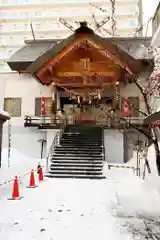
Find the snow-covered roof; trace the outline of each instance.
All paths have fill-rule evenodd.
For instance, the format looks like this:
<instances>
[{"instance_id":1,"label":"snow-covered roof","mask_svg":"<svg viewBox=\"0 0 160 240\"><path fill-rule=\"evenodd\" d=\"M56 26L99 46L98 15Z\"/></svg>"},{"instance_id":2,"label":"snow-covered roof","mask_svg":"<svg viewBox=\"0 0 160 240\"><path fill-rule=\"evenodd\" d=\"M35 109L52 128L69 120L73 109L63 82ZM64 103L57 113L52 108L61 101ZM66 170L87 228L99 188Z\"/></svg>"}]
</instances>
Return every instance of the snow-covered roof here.
<instances>
[{"instance_id":1,"label":"snow-covered roof","mask_svg":"<svg viewBox=\"0 0 160 240\"><path fill-rule=\"evenodd\" d=\"M6 120L10 119L9 113L1 109L0 110L0 120L6 121Z\"/></svg>"}]
</instances>

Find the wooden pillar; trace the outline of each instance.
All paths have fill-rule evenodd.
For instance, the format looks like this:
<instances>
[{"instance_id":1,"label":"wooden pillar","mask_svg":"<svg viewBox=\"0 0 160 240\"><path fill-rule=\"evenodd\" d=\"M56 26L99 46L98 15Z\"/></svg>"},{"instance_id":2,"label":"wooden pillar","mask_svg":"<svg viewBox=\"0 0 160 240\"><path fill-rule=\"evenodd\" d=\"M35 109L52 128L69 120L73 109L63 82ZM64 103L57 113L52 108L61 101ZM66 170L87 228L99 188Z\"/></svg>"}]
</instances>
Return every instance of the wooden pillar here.
<instances>
[{"instance_id":1,"label":"wooden pillar","mask_svg":"<svg viewBox=\"0 0 160 240\"><path fill-rule=\"evenodd\" d=\"M56 114L57 110L57 89L54 83L51 85L53 86L52 89L53 89L52 94L52 113L55 114Z\"/></svg>"}]
</instances>

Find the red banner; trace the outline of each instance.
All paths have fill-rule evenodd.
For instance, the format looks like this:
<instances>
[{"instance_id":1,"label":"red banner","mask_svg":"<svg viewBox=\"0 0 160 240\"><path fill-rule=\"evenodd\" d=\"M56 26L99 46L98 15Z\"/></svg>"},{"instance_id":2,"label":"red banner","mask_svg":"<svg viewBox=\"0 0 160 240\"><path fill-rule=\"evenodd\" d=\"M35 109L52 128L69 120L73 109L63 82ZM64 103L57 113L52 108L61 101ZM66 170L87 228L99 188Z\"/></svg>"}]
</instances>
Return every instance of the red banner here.
<instances>
[{"instance_id":1,"label":"red banner","mask_svg":"<svg viewBox=\"0 0 160 240\"><path fill-rule=\"evenodd\" d=\"M41 116L44 116L45 114L45 98L43 96L41 99Z\"/></svg>"},{"instance_id":2,"label":"red banner","mask_svg":"<svg viewBox=\"0 0 160 240\"><path fill-rule=\"evenodd\" d=\"M129 114L129 105L128 100L126 97L123 102L123 116L128 116Z\"/></svg>"}]
</instances>

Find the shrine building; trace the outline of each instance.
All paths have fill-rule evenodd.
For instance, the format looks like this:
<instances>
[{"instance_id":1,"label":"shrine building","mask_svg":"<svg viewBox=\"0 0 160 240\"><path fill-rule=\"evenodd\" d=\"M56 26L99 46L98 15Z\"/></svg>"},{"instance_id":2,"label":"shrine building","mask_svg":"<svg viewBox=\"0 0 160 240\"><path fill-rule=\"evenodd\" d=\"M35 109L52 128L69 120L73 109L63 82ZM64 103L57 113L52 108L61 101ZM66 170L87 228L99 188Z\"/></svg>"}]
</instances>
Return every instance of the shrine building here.
<instances>
[{"instance_id":1,"label":"shrine building","mask_svg":"<svg viewBox=\"0 0 160 240\"><path fill-rule=\"evenodd\" d=\"M80 22L79 28L71 35L67 39L51 40L27 40L24 46L11 56L7 63L13 72L2 75L2 82L4 82L4 110L10 113L11 119L11 141L12 147L17 149L28 156L38 158L41 154L41 148L42 142L44 143L42 156L45 157L52 142L57 132L65 126L80 125L98 126L102 128L105 152L107 152L106 159L110 162L121 163L130 159L129 150L130 146L129 139L130 129L126 129L120 119L123 117L123 107L124 99L127 98L135 107L130 106L127 118L135 124L141 125L143 121L143 117L137 109L144 110L144 105L142 96L134 83L135 76L141 78L142 82L146 83L146 76L153 66L152 59L148 52L148 46L150 43L150 38L137 37L123 38L103 38L96 34L87 26L87 22ZM7 147L8 138L7 125L4 128L4 147ZM115 109L113 118L109 117L113 114L112 109Z\"/></svg>"}]
</instances>

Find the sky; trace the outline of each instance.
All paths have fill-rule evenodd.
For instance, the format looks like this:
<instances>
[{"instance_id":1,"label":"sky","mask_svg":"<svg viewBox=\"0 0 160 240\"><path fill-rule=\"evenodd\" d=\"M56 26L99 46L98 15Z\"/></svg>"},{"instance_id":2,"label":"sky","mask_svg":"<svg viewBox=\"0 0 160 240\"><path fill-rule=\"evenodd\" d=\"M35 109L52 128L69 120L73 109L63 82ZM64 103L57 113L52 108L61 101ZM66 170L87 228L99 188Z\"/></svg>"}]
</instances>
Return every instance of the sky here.
<instances>
[{"instance_id":1,"label":"sky","mask_svg":"<svg viewBox=\"0 0 160 240\"><path fill-rule=\"evenodd\" d=\"M143 13L144 21L153 16L157 6L160 0L143 0Z\"/></svg>"},{"instance_id":2,"label":"sky","mask_svg":"<svg viewBox=\"0 0 160 240\"><path fill-rule=\"evenodd\" d=\"M144 25L145 23L144 30L145 32L146 30L145 26L147 25L148 20L152 17L153 17L159 2L160 2L160 0L142 0L143 2L143 19ZM151 23L153 22L150 22L149 29L148 27L147 35L151 35L152 33L152 25Z\"/></svg>"}]
</instances>

